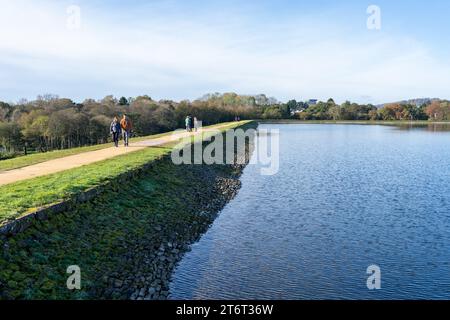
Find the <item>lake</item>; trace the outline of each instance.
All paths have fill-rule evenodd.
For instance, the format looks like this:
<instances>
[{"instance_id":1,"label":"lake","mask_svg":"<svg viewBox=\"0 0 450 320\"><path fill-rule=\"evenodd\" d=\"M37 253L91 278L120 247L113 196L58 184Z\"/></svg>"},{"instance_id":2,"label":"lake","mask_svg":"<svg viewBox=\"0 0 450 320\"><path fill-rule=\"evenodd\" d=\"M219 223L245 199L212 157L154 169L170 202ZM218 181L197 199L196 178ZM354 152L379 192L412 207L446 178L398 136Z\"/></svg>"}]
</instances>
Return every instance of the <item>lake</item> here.
<instances>
[{"instance_id":1,"label":"lake","mask_svg":"<svg viewBox=\"0 0 450 320\"><path fill-rule=\"evenodd\" d=\"M170 298L175 299L431 299L450 298L450 131L431 130L427 127L403 127L371 125L285 124L261 124L259 128L280 130L280 166L277 175L262 176L259 165L248 165L241 178L242 187L235 199L224 208L210 229L183 259L174 272L170 290ZM370 264L381 267L381 290L368 290L366 283L369 275L365 272Z\"/></svg>"}]
</instances>

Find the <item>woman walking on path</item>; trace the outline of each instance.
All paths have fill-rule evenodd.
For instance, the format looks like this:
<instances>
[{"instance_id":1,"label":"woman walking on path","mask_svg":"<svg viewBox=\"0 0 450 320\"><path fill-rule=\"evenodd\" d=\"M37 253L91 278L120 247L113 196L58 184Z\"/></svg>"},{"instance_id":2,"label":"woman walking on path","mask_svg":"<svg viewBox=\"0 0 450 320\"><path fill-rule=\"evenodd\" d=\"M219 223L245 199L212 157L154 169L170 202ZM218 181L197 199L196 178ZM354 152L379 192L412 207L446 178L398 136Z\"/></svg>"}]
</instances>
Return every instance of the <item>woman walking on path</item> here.
<instances>
[{"instance_id":1,"label":"woman walking on path","mask_svg":"<svg viewBox=\"0 0 450 320\"><path fill-rule=\"evenodd\" d=\"M110 126L110 134L112 135L112 139L114 143L115 147L118 147L120 134L121 134L121 126L117 117L114 117L114 118Z\"/></svg>"}]
</instances>

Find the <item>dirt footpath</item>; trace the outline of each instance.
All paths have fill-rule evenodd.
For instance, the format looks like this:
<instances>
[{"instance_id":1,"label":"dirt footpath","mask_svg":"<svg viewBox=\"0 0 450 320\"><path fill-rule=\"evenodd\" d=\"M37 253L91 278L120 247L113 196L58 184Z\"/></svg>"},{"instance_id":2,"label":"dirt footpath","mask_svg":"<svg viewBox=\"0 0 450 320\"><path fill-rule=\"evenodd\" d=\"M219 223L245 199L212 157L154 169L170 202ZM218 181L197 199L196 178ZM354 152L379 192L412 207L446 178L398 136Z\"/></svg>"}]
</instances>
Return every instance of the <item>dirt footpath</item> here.
<instances>
[{"instance_id":1,"label":"dirt footpath","mask_svg":"<svg viewBox=\"0 0 450 320\"><path fill-rule=\"evenodd\" d=\"M75 168L101 161L121 155L141 150L147 147L162 145L169 142L204 132L220 129L227 125L222 125L202 130L196 133L183 132L159 138L151 139L134 143L131 141L130 146L126 148L122 146L118 148L114 147L93 151L83 153L47 161L21 168L7 171L0 173L0 186L37 177L55 173Z\"/></svg>"}]
</instances>

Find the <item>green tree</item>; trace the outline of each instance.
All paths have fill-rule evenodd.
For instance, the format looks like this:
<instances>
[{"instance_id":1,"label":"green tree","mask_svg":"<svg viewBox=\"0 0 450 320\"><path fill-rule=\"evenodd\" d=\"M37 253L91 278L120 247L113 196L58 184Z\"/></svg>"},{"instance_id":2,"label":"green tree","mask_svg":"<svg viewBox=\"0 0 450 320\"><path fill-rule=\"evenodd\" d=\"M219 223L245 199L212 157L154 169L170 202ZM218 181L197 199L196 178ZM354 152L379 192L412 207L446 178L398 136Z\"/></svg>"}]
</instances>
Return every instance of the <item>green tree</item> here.
<instances>
[{"instance_id":1,"label":"green tree","mask_svg":"<svg viewBox=\"0 0 450 320\"><path fill-rule=\"evenodd\" d=\"M12 106L7 103L1 102L0 103L0 121L6 121L9 117L13 109Z\"/></svg>"},{"instance_id":2,"label":"green tree","mask_svg":"<svg viewBox=\"0 0 450 320\"><path fill-rule=\"evenodd\" d=\"M295 99L293 100L289 100L286 105L288 106L290 110L297 110L298 104L296 100Z\"/></svg>"},{"instance_id":3,"label":"green tree","mask_svg":"<svg viewBox=\"0 0 450 320\"><path fill-rule=\"evenodd\" d=\"M287 119L291 117L291 109L289 106L288 104L283 104L279 106L279 108L281 115L282 118ZM292 109L292 110L296 110L294 109Z\"/></svg>"},{"instance_id":4,"label":"green tree","mask_svg":"<svg viewBox=\"0 0 450 320\"><path fill-rule=\"evenodd\" d=\"M129 103L127 99L128 98L122 97L119 99L119 105L124 106L128 105Z\"/></svg>"},{"instance_id":5,"label":"green tree","mask_svg":"<svg viewBox=\"0 0 450 320\"><path fill-rule=\"evenodd\" d=\"M274 106L266 108L263 114L263 118L266 119L282 119L283 117L282 112L281 112L279 107L272 107Z\"/></svg>"},{"instance_id":6,"label":"green tree","mask_svg":"<svg viewBox=\"0 0 450 320\"><path fill-rule=\"evenodd\" d=\"M20 129L18 125L14 123L0 122L0 144L9 152L13 152L18 151L22 144L22 137L20 131Z\"/></svg>"}]
</instances>

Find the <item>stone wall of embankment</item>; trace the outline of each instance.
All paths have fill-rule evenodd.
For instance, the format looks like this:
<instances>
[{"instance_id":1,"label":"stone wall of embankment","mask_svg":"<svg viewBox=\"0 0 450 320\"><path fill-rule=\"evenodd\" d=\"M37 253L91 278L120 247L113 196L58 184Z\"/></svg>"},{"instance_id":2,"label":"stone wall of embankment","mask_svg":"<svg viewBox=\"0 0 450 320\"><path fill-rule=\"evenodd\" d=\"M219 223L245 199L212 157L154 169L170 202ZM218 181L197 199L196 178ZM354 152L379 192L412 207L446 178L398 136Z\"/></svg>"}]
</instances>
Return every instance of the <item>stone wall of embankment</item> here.
<instances>
[{"instance_id":1,"label":"stone wall of embankment","mask_svg":"<svg viewBox=\"0 0 450 320\"><path fill-rule=\"evenodd\" d=\"M175 165L168 156L132 171L104 185L86 192L69 201L42 209L13 226L3 229L2 248L0 255L0 299L163 299L167 297L170 278L173 269L192 243L198 240L211 224L220 210L236 195L240 186L239 177L245 165ZM66 285L68 266L79 266L81 273L81 290L69 290ZM256 123L250 123L245 127L255 127Z\"/></svg>"}]
</instances>

